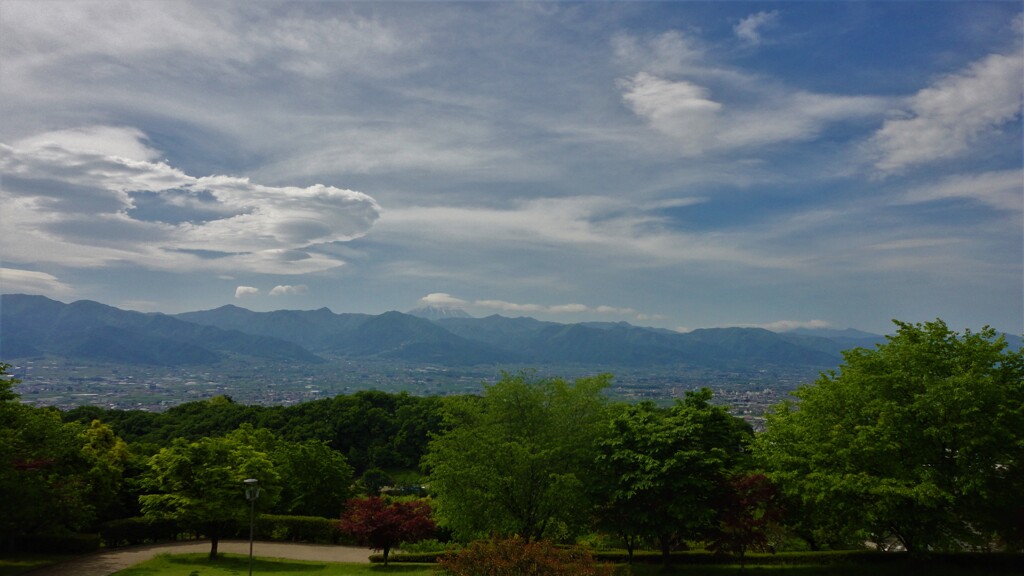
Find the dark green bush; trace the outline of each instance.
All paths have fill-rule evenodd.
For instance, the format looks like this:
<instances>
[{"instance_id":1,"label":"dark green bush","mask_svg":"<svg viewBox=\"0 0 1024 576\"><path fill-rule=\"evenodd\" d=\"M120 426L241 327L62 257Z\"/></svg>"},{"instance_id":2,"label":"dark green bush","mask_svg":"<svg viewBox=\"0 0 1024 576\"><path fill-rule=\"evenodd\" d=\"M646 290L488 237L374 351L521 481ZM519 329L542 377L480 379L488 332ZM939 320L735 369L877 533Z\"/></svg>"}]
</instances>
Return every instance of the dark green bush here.
<instances>
[{"instance_id":1,"label":"dark green bush","mask_svg":"<svg viewBox=\"0 0 1024 576\"><path fill-rule=\"evenodd\" d=\"M341 531L338 527L338 521L320 517L277 515L260 515L256 521L256 538L264 540L326 544L352 543Z\"/></svg>"},{"instance_id":2,"label":"dark green bush","mask_svg":"<svg viewBox=\"0 0 1024 576\"><path fill-rule=\"evenodd\" d=\"M182 531L178 524L173 520L153 520L141 517L134 517L110 521L100 525L99 536L105 545L111 547L149 543L172 540L176 540Z\"/></svg>"},{"instance_id":3,"label":"dark green bush","mask_svg":"<svg viewBox=\"0 0 1024 576\"><path fill-rule=\"evenodd\" d=\"M391 553L388 559L390 563L435 563L447 553L444 551L438 551L434 552L410 553ZM384 559L383 554L374 554L369 557L371 563L383 563Z\"/></svg>"},{"instance_id":4,"label":"dark green bush","mask_svg":"<svg viewBox=\"0 0 1024 576\"><path fill-rule=\"evenodd\" d=\"M96 551L100 546L100 539L99 534L60 533L55 534L44 534L23 536L16 538L15 549L19 552L24 552L54 554L83 554Z\"/></svg>"}]
</instances>

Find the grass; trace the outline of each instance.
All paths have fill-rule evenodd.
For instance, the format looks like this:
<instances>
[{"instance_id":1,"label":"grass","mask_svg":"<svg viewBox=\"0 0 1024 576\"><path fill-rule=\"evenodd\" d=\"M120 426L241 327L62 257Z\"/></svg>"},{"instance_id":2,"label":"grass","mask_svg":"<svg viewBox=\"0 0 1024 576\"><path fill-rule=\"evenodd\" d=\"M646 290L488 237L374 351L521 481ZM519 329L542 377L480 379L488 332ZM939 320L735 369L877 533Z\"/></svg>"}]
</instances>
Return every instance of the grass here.
<instances>
[{"instance_id":1,"label":"grass","mask_svg":"<svg viewBox=\"0 0 1024 576\"><path fill-rule=\"evenodd\" d=\"M658 565L619 566L616 576L862 576L866 574L873 576L989 576L995 574L1014 574L1018 572L993 570L991 566L985 567L955 566L939 563L923 563L898 562L890 564L865 564L855 563L825 566L815 565L748 566L742 570L739 565L676 565L667 570ZM252 574L262 576L367 576L393 574L408 576L433 576L434 564L393 564L387 567L380 564L335 563L264 558L254 558ZM247 576L249 572L249 560L247 555L224 554L216 561L210 562L206 554L189 554L163 555L118 572L113 576ZM16 576L29 573L34 569L72 558L68 556L19 554L0 556L0 576Z\"/></svg>"},{"instance_id":2,"label":"grass","mask_svg":"<svg viewBox=\"0 0 1024 576\"><path fill-rule=\"evenodd\" d=\"M876 565L854 564L822 566L803 565L793 566L749 566L742 568L738 565L676 565L667 570L657 565L622 567L617 574L624 576L817 576L863 576L867 574L871 576L990 576L994 574L1017 574L1010 571L995 571L990 567L965 567L926 563L918 565L901 563L890 565Z\"/></svg>"},{"instance_id":3,"label":"grass","mask_svg":"<svg viewBox=\"0 0 1024 576\"><path fill-rule=\"evenodd\" d=\"M39 554L5 554L0 556L0 576L16 576L27 573L38 568L58 563L74 557L75 556L67 556Z\"/></svg>"},{"instance_id":4,"label":"grass","mask_svg":"<svg viewBox=\"0 0 1024 576\"><path fill-rule=\"evenodd\" d=\"M277 559L255 558L253 562L253 574L261 576L361 576L388 574L400 574L406 576L427 576L433 574L433 565L425 564L377 565L317 562ZM247 555L222 554L218 560L210 561L206 554L180 554L178 555L162 555L127 569L116 572L114 576L247 576L249 572L249 560Z\"/></svg>"}]
</instances>

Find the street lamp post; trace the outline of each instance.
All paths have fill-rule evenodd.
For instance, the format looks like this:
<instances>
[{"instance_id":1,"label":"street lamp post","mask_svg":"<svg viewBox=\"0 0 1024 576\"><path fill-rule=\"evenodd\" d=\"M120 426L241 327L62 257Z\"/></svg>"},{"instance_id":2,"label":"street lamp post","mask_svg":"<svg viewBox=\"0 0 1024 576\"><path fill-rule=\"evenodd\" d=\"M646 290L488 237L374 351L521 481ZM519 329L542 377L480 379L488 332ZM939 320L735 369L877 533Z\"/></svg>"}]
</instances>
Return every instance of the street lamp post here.
<instances>
[{"instance_id":1,"label":"street lamp post","mask_svg":"<svg viewBox=\"0 0 1024 576\"><path fill-rule=\"evenodd\" d=\"M258 480L253 478L244 479L245 489L245 497L250 503L250 530L249 563L249 576L252 576L253 549L254 533L254 516L255 502L260 494L260 489L258 485Z\"/></svg>"}]
</instances>

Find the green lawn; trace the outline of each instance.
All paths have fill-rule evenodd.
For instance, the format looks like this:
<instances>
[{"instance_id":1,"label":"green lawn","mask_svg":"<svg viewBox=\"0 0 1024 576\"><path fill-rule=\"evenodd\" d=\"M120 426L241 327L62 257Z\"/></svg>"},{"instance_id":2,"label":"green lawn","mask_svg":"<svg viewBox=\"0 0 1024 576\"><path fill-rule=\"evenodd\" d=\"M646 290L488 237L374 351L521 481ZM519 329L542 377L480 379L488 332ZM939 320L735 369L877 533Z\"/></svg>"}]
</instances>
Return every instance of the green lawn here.
<instances>
[{"instance_id":1,"label":"green lawn","mask_svg":"<svg viewBox=\"0 0 1024 576\"><path fill-rule=\"evenodd\" d=\"M849 564L829 566L747 566L744 570L738 565L706 565L674 566L668 571L657 565L634 566L620 568L620 574L634 576L791 576L986 576L1001 574L1018 574L1014 571L995 571L990 567L980 567L976 568L929 564L904 564L882 565Z\"/></svg>"},{"instance_id":2,"label":"green lawn","mask_svg":"<svg viewBox=\"0 0 1024 576\"><path fill-rule=\"evenodd\" d=\"M209 561L206 554L181 554L179 555L162 555L124 570L117 572L115 576L248 576L249 560L245 555L224 554L216 561ZM385 567L381 565L312 562L293 560L269 559L254 558L253 563L253 574L261 576L348 576L390 574L400 574L410 576L427 576L433 574L433 564L404 564Z\"/></svg>"},{"instance_id":3,"label":"green lawn","mask_svg":"<svg viewBox=\"0 0 1024 576\"><path fill-rule=\"evenodd\" d=\"M938 564L893 563L877 565L854 564L827 566L749 566L742 570L738 565L677 565L666 571L657 565L620 566L616 576L862 576L866 574L873 576L988 576L998 574L1017 574L1010 570L998 571L988 567L960 567ZM433 576L433 564L393 564L386 568L382 565L333 563L255 558L253 564L253 574L261 576L363 576L386 574L397 574L411 576ZM114 576L248 576L248 557L244 555L224 554L215 562L210 562L205 554L162 555L119 572ZM67 556L21 555L0 556L0 576L16 576L29 573L33 569L71 558Z\"/></svg>"}]
</instances>

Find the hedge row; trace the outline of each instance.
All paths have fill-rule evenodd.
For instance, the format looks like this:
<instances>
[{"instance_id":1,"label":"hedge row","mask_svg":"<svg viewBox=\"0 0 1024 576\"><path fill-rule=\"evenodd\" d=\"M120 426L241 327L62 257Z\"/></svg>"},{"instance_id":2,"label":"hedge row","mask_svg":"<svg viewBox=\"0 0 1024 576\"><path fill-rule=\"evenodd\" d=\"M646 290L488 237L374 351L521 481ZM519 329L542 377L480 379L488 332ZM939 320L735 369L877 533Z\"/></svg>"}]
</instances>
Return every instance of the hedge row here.
<instances>
[{"instance_id":1,"label":"hedge row","mask_svg":"<svg viewBox=\"0 0 1024 576\"><path fill-rule=\"evenodd\" d=\"M257 540L263 540L325 544L352 544L337 526L337 521L325 518L315 517L275 515L260 515L256 518L255 531ZM115 547L178 540L186 533L174 520L152 520L140 517L112 520L101 526L99 536L108 547ZM249 538L249 523L245 522L225 531L224 538Z\"/></svg>"},{"instance_id":2,"label":"hedge row","mask_svg":"<svg viewBox=\"0 0 1024 576\"><path fill-rule=\"evenodd\" d=\"M389 563L437 563L439 558L443 557L446 552L440 552L408 553L390 553L388 559ZM383 554L374 554L369 557L370 563L383 563L384 559Z\"/></svg>"},{"instance_id":3,"label":"hedge row","mask_svg":"<svg viewBox=\"0 0 1024 576\"><path fill-rule=\"evenodd\" d=\"M845 565L878 562L888 562L899 559L899 555L865 551L827 551L825 552L782 552L774 554L750 553L745 556L745 563L749 565L776 566L807 565L827 566L841 564ZM671 564L690 565L717 565L738 563L738 557L702 551L683 551L670 553ZM625 563L629 561L628 553L622 550L596 551L592 554L595 559L604 562ZM635 551L633 558L634 563L643 564L662 563L662 556L659 551Z\"/></svg>"},{"instance_id":4,"label":"hedge row","mask_svg":"<svg viewBox=\"0 0 1024 576\"><path fill-rule=\"evenodd\" d=\"M0 549L9 550L15 550L20 553L73 554L83 554L96 551L100 546L100 537L96 534L61 533L63 534L49 534L22 536L0 542Z\"/></svg>"},{"instance_id":5,"label":"hedge row","mask_svg":"<svg viewBox=\"0 0 1024 576\"><path fill-rule=\"evenodd\" d=\"M937 565L985 566L996 568L1024 567L1024 555L995 553L936 553L925 556L913 556L906 553L883 552L860 550L842 551L758 553L746 554L744 564L751 566L820 566L897 564L911 562L917 565L933 563ZM735 556L716 554L704 551L672 552L671 564L706 565L739 563L739 558ZM628 563L628 554L624 551L596 551L593 555L596 560L615 563ZM634 553L634 563L649 564L662 562L661 553L643 551Z\"/></svg>"},{"instance_id":6,"label":"hedge row","mask_svg":"<svg viewBox=\"0 0 1024 576\"><path fill-rule=\"evenodd\" d=\"M829 551L825 552L799 552L768 554L747 554L744 562L749 566L836 566L913 563L917 565L988 567L994 570L1007 571L1017 569L1024 574L1024 555L1008 553L949 553L935 554L925 557L913 557L903 553L890 553L866 551ZM671 554L671 564L713 565L736 564L739 558L700 551L696 552L676 552ZM435 563L445 552L399 553L389 555L389 563ZM626 551L596 551L592 554L596 561L625 565L630 560ZM639 564L656 564L662 561L661 553L646 551L639 551L634 554L633 562ZM383 562L383 555L370 555L370 561L376 563Z\"/></svg>"},{"instance_id":7,"label":"hedge row","mask_svg":"<svg viewBox=\"0 0 1024 576\"><path fill-rule=\"evenodd\" d=\"M155 520L139 517L133 517L109 521L100 526L99 536L107 547L113 547L143 544L172 540L176 540L183 531L174 520Z\"/></svg>"},{"instance_id":8,"label":"hedge row","mask_svg":"<svg viewBox=\"0 0 1024 576\"><path fill-rule=\"evenodd\" d=\"M262 540L315 543L320 544L354 544L338 527L338 521L319 517L276 515L259 515L256 521L256 537Z\"/></svg>"}]
</instances>

